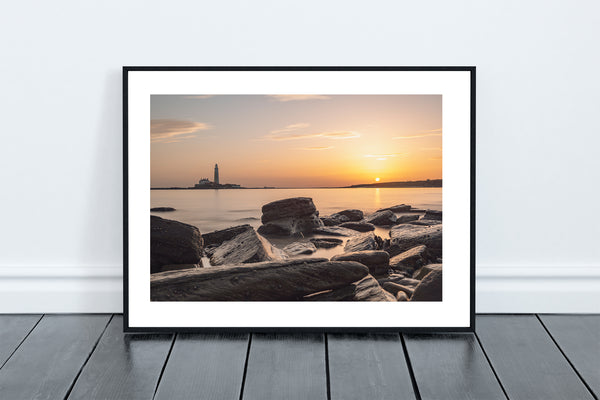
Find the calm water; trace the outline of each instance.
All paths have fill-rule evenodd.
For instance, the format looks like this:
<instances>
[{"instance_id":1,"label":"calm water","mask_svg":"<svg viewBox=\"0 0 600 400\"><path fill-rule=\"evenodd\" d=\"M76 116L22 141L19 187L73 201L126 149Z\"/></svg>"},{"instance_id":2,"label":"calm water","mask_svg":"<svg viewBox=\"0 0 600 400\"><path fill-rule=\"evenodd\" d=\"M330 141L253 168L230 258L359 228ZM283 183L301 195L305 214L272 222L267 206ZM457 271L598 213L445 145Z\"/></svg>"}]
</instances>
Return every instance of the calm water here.
<instances>
[{"instance_id":1,"label":"calm water","mask_svg":"<svg viewBox=\"0 0 600 400\"><path fill-rule=\"evenodd\" d=\"M442 188L364 188L342 189L267 189L191 190L151 190L151 207L173 207L177 211L152 214L194 225L203 233L248 223L257 229L260 225L261 209L262 205L277 200L294 197L311 197L321 216L328 215L346 209L359 209L368 214L382 208L404 203L417 208L442 210ZM341 251L339 247L332 249L321 249L313 256L330 256ZM269 239L279 248L294 240L286 239ZM383 237L387 237L388 229L378 228L375 233Z\"/></svg>"}]
</instances>

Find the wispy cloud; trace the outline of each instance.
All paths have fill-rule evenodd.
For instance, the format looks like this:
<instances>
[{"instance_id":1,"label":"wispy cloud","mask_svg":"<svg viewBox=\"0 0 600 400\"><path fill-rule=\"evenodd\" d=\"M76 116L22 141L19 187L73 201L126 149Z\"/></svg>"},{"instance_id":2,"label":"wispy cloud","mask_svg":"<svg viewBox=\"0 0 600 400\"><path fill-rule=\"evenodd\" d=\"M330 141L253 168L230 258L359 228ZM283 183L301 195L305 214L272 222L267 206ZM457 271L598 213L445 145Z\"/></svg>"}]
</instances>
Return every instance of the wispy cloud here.
<instances>
[{"instance_id":1,"label":"wispy cloud","mask_svg":"<svg viewBox=\"0 0 600 400\"><path fill-rule=\"evenodd\" d=\"M304 94L306 95L270 95L270 97L278 101L283 102L295 101L312 100L326 100L331 98L329 96L321 95L308 95Z\"/></svg>"},{"instance_id":2,"label":"wispy cloud","mask_svg":"<svg viewBox=\"0 0 600 400\"><path fill-rule=\"evenodd\" d=\"M263 136L263 139L279 141L286 140L290 140L312 138L347 139L360 137L360 133L352 131L336 131L314 132L307 132L306 129L311 125L307 123L294 123L296 124L291 124L281 129L271 131L270 134Z\"/></svg>"},{"instance_id":3,"label":"wispy cloud","mask_svg":"<svg viewBox=\"0 0 600 400\"><path fill-rule=\"evenodd\" d=\"M418 133L413 135L401 136L393 137L393 139L412 139L426 137L434 136L438 136L442 135L442 130L443 129L439 128L437 129L421 131Z\"/></svg>"},{"instance_id":4,"label":"wispy cloud","mask_svg":"<svg viewBox=\"0 0 600 400\"><path fill-rule=\"evenodd\" d=\"M333 146L315 146L311 147L307 147L299 148L300 150L319 151L326 150L334 148Z\"/></svg>"},{"instance_id":5,"label":"wispy cloud","mask_svg":"<svg viewBox=\"0 0 600 400\"><path fill-rule=\"evenodd\" d=\"M368 154L363 156L366 158L374 158L378 160L387 160L388 158L392 158L397 157L403 155L402 153L393 153L389 154Z\"/></svg>"},{"instance_id":6,"label":"wispy cloud","mask_svg":"<svg viewBox=\"0 0 600 400\"><path fill-rule=\"evenodd\" d=\"M297 132L293 131L291 132L287 132L267 135L263 137L266 139L278 141L287 140L314 138L343 139L349 139L356 138L360 137L360 133L351 131L318 132Z\"/></svg>"},{"instance_id":7,"label":"wispy cloud","mask_svg":"<svg viewBox=\"0 0 600 400\"><path fill-rule=\"evenodd\" d=\"M185 96L186 99L207 99L213 97L213 95L195 95L191 96Z\"/></svg>"},{"instance_id":8,"label":"wispy cloud","mask_svg":"<svg viewBox=\"0 0 600 400\"><path fill-rule=\"evenodd\" d=\"M297 123L295 124L291 124L281 129L272 131L271 130L271 134L278 134L282 133L291 132L306 128L310 126L310 124L306 123Z\"/></svg>"},{"instance_id":9,"label":"wispy cloud","mask_svg":"<svg viewBox=\"0 0 600 400\"><path fill-rule=\"evenodd\" d=\"M212 128L209 124L189 121L170 119L155 119L151 121L151 141L155 142L172 143L177 142L195 137L197 135L190 135L198 131L210 129Z\"/></svg>"}]
</instances>

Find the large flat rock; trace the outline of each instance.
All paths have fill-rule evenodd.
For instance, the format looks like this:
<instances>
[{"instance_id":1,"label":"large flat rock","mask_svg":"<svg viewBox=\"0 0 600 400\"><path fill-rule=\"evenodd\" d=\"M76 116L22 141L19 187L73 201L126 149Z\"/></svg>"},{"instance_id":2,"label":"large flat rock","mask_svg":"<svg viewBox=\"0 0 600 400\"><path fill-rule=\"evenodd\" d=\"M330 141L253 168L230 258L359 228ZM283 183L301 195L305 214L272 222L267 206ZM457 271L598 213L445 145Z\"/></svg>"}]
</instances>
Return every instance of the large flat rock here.
<instances>
[{"instance_id":1,"label":"large flat rock","mask_svg":"<svg viewBox=\"0 0 600 400\"><path fill-rule=\"evenodd\" d=\"M245 225L240 225L221 230L219 230L203 234L202 236L204 241L204 246L216 245L220 245L224 242L232 239L240 234L253 229L249 224L243 224Z\"/></svg>"},{"instance_id":2,"label":"large flat rock","mask_svg":"<svg viewBox=\"0 0 600 400\"><path fill-rule=\"evenodd\" d=\"M434 257L442 257L442 225L425 226L406 224L394 226L390 231L390 242L389 247L385 249L392 257L419 245L425 245Z\"/></svg>"},{"instance_id":3,"label":"large flat rock","mask_svg":"<svg viewBox=\"0 0 600 400\"><path fill-rule=\"evenodd\" d=\"M343 288L324 291L305 296L304 300L315 301L396 301L396 297L383 289L372 275L368 275L368 276Z\"/></svg>"},{"instance_id":4,"label":"large flat rock","mask_svg":"<svg viewBox=\"0 0 600 400\"><path fill-rule=\"evenodd\" d=\"M429 264L424 266L418 270L413 274L413 279L421 280L431 272L435 270L442 270L442 264Z\"/></svg>"},{"instance_id":5,"label":"large flat rock","mask_svg":"<svg viewBox=\"0 0 600 400\"><path fill-rule=\"evenodd\" d=\"M319 213L316 208L311 198L305 197L295 197L276 201L266 204L262 208L262 215L261 220L263 224L259 227L258 232L267 235L278 235L285 236L298 235L312 232L316 228L322 227L323 223L319 217Z\"/></svg>"},{"instance_id":6,"label":"large flat rock","mask_svg":"<svg viewBox=\"0 0 600 400\"><path fill-rule=\"evenodd\" d=\"M402 253L395 256L390 259L390 267L394 270L402 272L406 274L411 275L418 269L431 262L435 261L434 257L430 253L425 245L418 245Z\"/></svg>"},{"instance_id":7,"label":"large flat rock","mask_svg":"<svg viewBox=\"0 0 600 400\"><path fill-rule=\"evenodd\" d=\"M203 248L203 241L199 229L188 224L151 215L150 250L151 273L158 272L162 266L176 264L197 264L201 263L202 252Z\"/></svg>"},{"instance_id":8,"label":"large flat rock","mask_svg":"<svg viewBox=\"0 0 600 400\"><path fill-rule=\"evenodd\" d=\"M333 262L323 258L314 258L310 259L299 259L280 262L271 262L165 272L151 275L151 301L287 301L302 300L304 296L318 292L342 288L360 280L368 275L368 268L360 263L348 261Z\"/></svg>"},{"instance_id":9,"label":"large flat rock","mask_svg":"<svg viewBox=\"0 0 600 400\"><path fill-rule=\"evenodd\" d=\"M364 218L364 222L370 223L377 226L388 226L395 225L397 221L396 215L390 210L384 210L382 211L378 211Z\"/></svg>"},{"instance_id":10,"label":"large flat rock","mask_svg":"<svg viewBox=\"0 0 600 400\"><path fill-rule=\"evenodd\" d=\"M210 259L211 265L239 264L244 263L255 263L265 261L281 260L285 258L285 253L271 244L268 240L260 236L253 229L247 230L240 234L225 242L214 251Z\"/></svg>"},{"instance_id":11,"label":"large flat rock","mask_svg":"<svg viewBox=\"0 0 600 400\"><path fill-rule=\"evenodd\" d=\"M388 253L384 251L374 250L370 250L366 251L361 251L339 254L331 258L331 261L355 261L365 265L368 267L371 274L376 275L387 274L389 267L390 258Z\"/></svg>"},{"instance_id":12,"label":"large flat rock","mask_svg":"<svg viewBox=\"0 0 600 400\"><path fill-rule=\"evenodd\" d=\"M410 300L411 301L442 301L442 272L441 268L433 270L422 279L420 283L416 287Z\"/></svg>"},{"instance_id":13,"label":"large flat rock","mask_svg":"<svg viewBox=\"0 0 600 400\"><path fill-rule=\"evenodd\" d=\"M383 240L372 232L368 232L370 233L365 233L354 236L348 240L344 248L344 252L353 252L367 250L376 250L381 249L383 244Z\"/></svg>"}]
</instances>

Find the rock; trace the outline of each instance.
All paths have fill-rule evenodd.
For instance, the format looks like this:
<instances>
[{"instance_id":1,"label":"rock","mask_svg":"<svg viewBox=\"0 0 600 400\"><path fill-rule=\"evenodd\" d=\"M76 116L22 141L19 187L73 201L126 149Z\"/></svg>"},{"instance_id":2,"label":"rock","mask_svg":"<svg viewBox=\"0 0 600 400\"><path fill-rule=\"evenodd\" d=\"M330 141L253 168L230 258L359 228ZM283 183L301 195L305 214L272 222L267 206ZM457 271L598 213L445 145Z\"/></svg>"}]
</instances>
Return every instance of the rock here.
<instances>
[{"instance_id":1,"label":"rock","mask_svg":"<svg viewBox=\"0 0 600 400\"><path fill-rule=\"evenodd\" d=\"M172 264L197 264L201 263L202 252L203 248L203 240L199 231L195 226L155 216L151 216L150 249L150 264L151 273L157 272L161 266Z\"/></svg>"},{"instance_id":2,"label":"rock","mask_svg":"<svg viewBox=\"0 0 600 400\"><path fill-rule=\"evenodd\" d=\"M442 221L442 211L434 210L428 210L425 212L425 216L424 214L423 219L428 220L435 220Z\"/></svg>"},{"instance_id":3,"label":"rock","mask_svg":"<svg viewBox=\"0 0 600 400\"><path fill-rule=\"evenodd\" d=\"M347 217L343 216L335 216L337 217L331 216L326 216L320 218L324 225L325 226L336 226L342 223L350 221Z\"/></svg>"},{"instance_id":4,"label":"rock","mask_svg":"<svg viewBox=\"0 0 600 400\"><path fill-rule=\"evenodd\" d=\"M407 212L411 210L411 205L401 204L400 205L396 205L391 207L381 209L376 212L383 211L390 210L390 211L399 213L402 212Z\"/></svg>"},{"instance_id":5,"label":"rock","mask_svg":"<svg viewBox=\"0 0 600 400\"><path fill-rule=\"evenodd\" d=\"M348 218L348 222L349 221L355 222L360 221L364 218L364 214L361 210L353 209L348 209L336 213L332 215L332 217L341 216Z\"/></svg>"},{"instance_id":6,"label":"rock","mask_svg":"<svg viewBox=\"0 0 600 400\"><path fill-rule=\"evenodd\" d=\"M310 233L316 228L323 227L323 223L319 218L319 214L311 198L303 197L297 197L275 201L264 205L263 204L261 220L263 224L257 231L262 234L291 235Z\"/></svg>"},{"instance_id":7,"label":"rock","mask_svg":"<svg viewBox=\"0 0 600 400\"><path fill-rule=\"evenodd\" d=\"M331 258L331 261L355 261L367 266L372 276L375 275L387 274L389 267L389 256L387 252L374 250L366 251L359 251L348 253L339 254Z\"/></svg>"},{"instance_id":8,"label":"rock","mask_svg":"<svg viewBox=\"0 0 600 400\"><path fill-rule=\"evenodd\" d=\"M323 227L314 229L312 233L318 234L336 236L354 236L358 234L357 231L345 228L334 226L329 226L327 227Z\"/></svg>"},{"instance_id":9,"label":"rock","mask_svg":"<svg viewBox=\"0 0 600 400\"><path fill-rule=\"evenodd\" d=\"M387 282L392 282L409 288L410 289L414 289L421 281L415 279L407 278L403 275L399 274L391 274L387 277L377 281L381 284L379 285L383 285Z\"/></svg>"},{"instance_id":10,"label":"rock","mask_svg":"<svg viewBox=\"0 0 600 400\"><path fill-rule=\"evenodd\" d=\"M376 227L372 224L364 222L346 222L339 225L340 227L350 229L361 232L365 232L374 231Z\"/></svg>"},{"instance_id":11,"label":"rock","mask_svg":"<svg viewBox=\"0 0 600 400\"><path fill-rule=\"evenodd\" d=\"M425 266L424 266L417 271L413 274L413 279L421 280L427 275L431 272L435 270L442 270L442 264L429 264Z\"/></svg>"},{"instance_id":12,"label":"rock","mask_svg":"<svg viewBox=\"0 0 600 400\"><path fill-rule=\"evenodd\" d=\"M423 213L423 214L427 211L423 209L411 208L410 210L404 211L402 212L417 213Z\"/></svg>"},{"instance_id":13,"label":"rock","mask_svg":"<svg viewBox=\"0 0 600 400\"><path fill-rule=\"evenodd\" d=\"M425 276L421 281L419 285L415 288L412 296L410 301L442 301L442 270L441 269L437 270L434 270Z\"/></svg>"},{"instance_id":14,"label":"rock","mask_svg":"<svg viewBox=\"0 0 600 400\"><path fill-rule=\"evenodd\" d=\"M205 247L212 245L220 245L224 242L232 239L236 236L249 230L253 230L252 226L248 224L236 226L221 230L219 230L204 234L202 235Z\"/></svg>"},{"instance_id":15,"label":"rock","mask_svg":"<svg viewBox=\"0 0 600 400\"><path fill-rule=\"evenodd\" d=\"M402 215L397 217L396 225L397 224L401 224L406 223L417 220L419 219L419 215L413 214L409 214L407 215Z\"/></svg>"},{"instance_id":16,"label":"rock","mask_svg":"<svg viewBox=\"0 0 600 400\"><path fill-rule=\"evenodd\" d=\"M150 209L151 212L167 212L176 211L176 209L171 207L155 207Z\"/></svg>"},{"instance_id":17,"label":"rock","mask_svg":"<svg viewBox=\"0 0 600 400\"><path fill-rule=\"evenodd\" d=\"M442 224L442 221L437 220L425 219L421 219L417 220L409 222L409 224L416 225L429 226Z\"/></svg>"},{"instance_id":18,"label":"rock","mask_svg":"<svg viewBox=\"0 0 600 400\"><path fill-rule=\"evenodd\" d=\"M204 247L204 255L209 258L211 257L219 246L220 245L214 244L207 246Z\"/></svg>"},{"instance_id":19,"label":"rock","mask_svg":"<svg viewBox=\"0 0 600 400\"><path fill-rule=\"evenodd\" d=\"M396 301L408 301L409 299L409 298L406 293L399 291L396 295Z\"/></svg>"},{"instance_id":20,"label":"rock","mask_svg":"<svg viewBox=\"0 0 600 400\"><path fill-rule=\"evenodd\" d=\"M374 225L381 226L388 226L396 224L397 218L393 212L389 210L385 210L383 211L379 211L372 214L364 218L364 222L370 223Z\"/></svg>"},{"instance_id":21,"label":"rock","mask_svg":"<svg viewBox=\"0 0 600 400\"><path fill-rule=\"evenodd\" d=\"M352 237L347 241L344 248L344 252L353 252L365 250L378 250L382 248L383 241L380 237L375 235L373 232L369 232Z\"/></svg>"},{"instance_id":22,"label":"rock","mask_svg":"<svg viewBox=\"0 0 600 400\"><path fill-rule=\"evenodd\" d=\"M289 301L300 300L308 294L345 287L368 276L368 268L358 262L331 262L322 258L312 258L283 261L205 268L190 270L165 272L151 275L151 301Z\"/></svg>"},{"instance_id":23,"label":"rock","mask_svg":"<svg viewBox=\"0 0 600 400\"><path fill-rule=\"evenodd\" d=\"M324 291L311 294L304 297L304 300L315 301L396 301L396 298L381 288L376 279L369 275L368 276L343 288Z\"/></svg>"},{"instance_id":24,"label":"rock","mask_svg":"<svg viewBox=\"0 0 600 400\"><path fill-rule=\"evenodd\" d=\"M401 292L405 293L408 297L412 296L413 292L413 288L409 288L409 287L392 282L385 282L382 286L384 290L388 291L389 292L395 296L400 292Z\"/></svg>"},{"instance_id":25,"label":"rock","mask_svg":"<svg viewBox=\"0 0 600 400\"><path fill-rule=\"evenodd\" d=\"M317 247L315 248L332 248L341 245L343 242L343 240L334 238L313 238L309 240Z\"/></svg>"},{"instance_id":26,"label":"rock","mask_svg":"<svg viewBox=\"0 0 600 400\"><path fill-rule=\"evenodd\" d=\"M425 245L419 245L391 258L390 261L390 267L394 270L398 270L406 273L412 275L414 271L431 262L434 261L434 257L430 254Z\"/></svg>"},{"instance_id":27,"label":"rock","mask_svg":"<svg viewBox=\"0 0 600 400\"><path fill-rule=\"evenodd\" d=\"M436 257L441 256L442 248L442 225L426 226L422 226L407 224L395 225L390 231L390 242L389 247L385 249L392 257L419 245L426 245L431 254Z\"/></svg>"},{"instance_id":28,"label":"rock","mask_svg":"<svg viewBox=\"0 0 600 400\"><path fill-rule=\"evenodd\" d=\"M311 242L294 242L289 244L283 248L283 251L287 253L288 255L293 256L299 255L310 254L314 253L317 249L315 245Z\"/></svg>"},{"instance_id":29,"label":"rock","mask_svg":"<svg viewBox=\"0 0 600 400\"><path fill-rule=\"evenodd\" d=\"M255 263L265 261L281 260L285 258L285 254L280 250L275 247L267 240L259 235L253 230L248 230L225 242L214 251L210 259L212 265L236 264L249 263Z\"/></svg>"},{"instance_id":30,"label":"rock","mask_svg":"<svg viewBox=\"0 0 600 400\"><path fill-rule=\"evenodd\" d=\"M174 264L166 265L158 267L158 269L155 273L168 271L181 270L200 268L202 268L203 267L201 263L199 264Z\"/></svg>"}]
</instances>

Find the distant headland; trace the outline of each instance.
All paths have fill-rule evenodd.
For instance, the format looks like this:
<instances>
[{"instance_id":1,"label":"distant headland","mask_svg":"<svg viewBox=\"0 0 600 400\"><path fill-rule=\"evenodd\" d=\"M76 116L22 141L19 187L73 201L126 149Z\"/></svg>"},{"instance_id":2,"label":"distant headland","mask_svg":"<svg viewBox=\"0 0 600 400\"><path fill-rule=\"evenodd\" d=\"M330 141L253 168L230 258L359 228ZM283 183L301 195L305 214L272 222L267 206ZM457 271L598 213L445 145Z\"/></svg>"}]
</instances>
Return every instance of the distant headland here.
<instances>
[{"instance_id":1,"label":"distant headland","mask_svg":"<svg viewBox=\"0 0 600 400\"><path fill-rule=\"evenodd\" d=\"M347 186L343 188L412 188L435 187L442 187L442 179L428 179L426 180L412 181L390 182L383 182L368 184L362 184Z\"/></svg>"}]
</instances>

